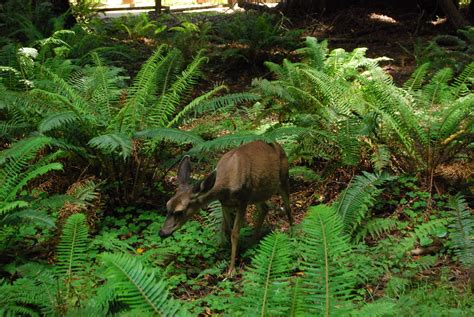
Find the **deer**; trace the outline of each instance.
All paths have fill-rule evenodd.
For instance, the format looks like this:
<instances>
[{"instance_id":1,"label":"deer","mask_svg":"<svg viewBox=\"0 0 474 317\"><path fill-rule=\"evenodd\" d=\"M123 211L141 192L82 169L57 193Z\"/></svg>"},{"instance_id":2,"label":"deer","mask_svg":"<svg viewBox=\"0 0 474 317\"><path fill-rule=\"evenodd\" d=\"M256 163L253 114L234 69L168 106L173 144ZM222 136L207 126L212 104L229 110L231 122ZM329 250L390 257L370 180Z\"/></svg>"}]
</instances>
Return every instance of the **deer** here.
<instances>
[{"instance_id":1,"label":"deer","mask_svg":"<svg viewBox=\"0 0 474 317\"><path fill-rule=\"evenodd\" d=\"M254 237L258 238L269 208L265 201L277 193L282 197L284 209L291 229L293 222L290 206L289 193L289 182L288 159L282 147L277 142L269 143L262 141L254 141L240 146L224 154L218 162L215 169L203 179L192 185L190 184L191 166L189 156L184 156L178 166L177 178L178 186L175 195L166 202L167 216L159 233L160 237L165 238L171 235L202 208L212 201L218 200L221 204L223 217L222 228L224 234L230 235L231 247L231 257L227 274L232 275L234 271L240 230L245 221L246 212L248 204L255 204L258 213L255 223Z\"/></svg>"}]
</instances>

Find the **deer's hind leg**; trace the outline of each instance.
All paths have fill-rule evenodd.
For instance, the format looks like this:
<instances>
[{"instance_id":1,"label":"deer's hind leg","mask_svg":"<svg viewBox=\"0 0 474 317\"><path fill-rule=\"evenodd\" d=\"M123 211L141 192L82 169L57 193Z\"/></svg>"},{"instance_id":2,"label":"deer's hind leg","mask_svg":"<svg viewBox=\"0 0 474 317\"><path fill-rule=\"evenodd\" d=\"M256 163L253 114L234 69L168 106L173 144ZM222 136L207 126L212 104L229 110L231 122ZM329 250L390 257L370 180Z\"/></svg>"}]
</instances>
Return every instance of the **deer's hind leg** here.
<instances>
[{"instance_id":1,"label":"deer's hind leg","mask_svg":"<svg viewBox=\"0 0 474 317\"><path fill-rule=\"evenodd\" d=\"M222 209L222 224L221 228L222 240L226 245L229 240L228 240L230 236L234 221L235 212L234 208L227 206L226 206L221 203Z\"/></svg>"},{"instance_id":2,"label":"deer's hind leg","mask_svg":"<svg viewBox=\"0 0 474 317\"><path fill-rule=\"evenodd\" d=\"M293 225L293 220L291 212L290 202L289 195L289 183L287 178L283 183L280 189L280 196L282 197L283 203L283 208L287 216L289 223L290 227L294 226Z\"/></svg>"},{"instance_id":3,"label":"deer's hind leg","mask_svg":"<svg viewBox=\"0 0 474 317\"><path fill-rule=\"evenodd\" d=\"M259 202L261 203L256 203L257 212L258 212L256 221L255 222L254 235L254 239L259 239L261 236L261 229L265 219L268 213L269 209L268 205L264 202Z\"/></svg>"},{"instance_id":4,"label":"deer's hind leg","mask_svg":"<svg viewBox=\"0 0 474 317\"><path fill-rule=\"evenodd\" d=\"M247 205L246 204L242 206L241 206L239 210L236 211L233 228L231 234L231 259L228 271L228 275L231 276L233 273L235 269L235 264L237 252L238 243L240 232L241 227L243 223L244 218Z\"/></svg>"}]
</instances>

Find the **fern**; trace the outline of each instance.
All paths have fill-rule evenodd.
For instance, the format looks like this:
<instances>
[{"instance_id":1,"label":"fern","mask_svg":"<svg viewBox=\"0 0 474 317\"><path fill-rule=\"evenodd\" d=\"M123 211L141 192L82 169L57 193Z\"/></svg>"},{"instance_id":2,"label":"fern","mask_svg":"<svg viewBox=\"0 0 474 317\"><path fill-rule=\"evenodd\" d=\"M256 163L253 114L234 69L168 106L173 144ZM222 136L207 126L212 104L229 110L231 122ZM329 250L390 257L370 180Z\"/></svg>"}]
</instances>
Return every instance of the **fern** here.
<instances>
[{"instance_id":1,"label":"fern","mask_svg":"<svg viewBox=\"0 0 474 317\"><path fill-rule=\"evenodd\" d=\"M141 68L131 86L128 90L128 94L126 102L124 106L112 120L115 129L127 133L137 129L141 122L145 122L145 113L147 102L153 95L157 88L159 70L163 65L173 64L172 59L176 58L176 51L174 51L165 55L166 45L161 45L144 64Z\"/></svg>"},{"instance_id":2,"label":"fern","mask_svg":"<svg viewBox=\"0 0 474 317\"><path fill-rule=\"evenodd\" d=\"M396 246L394 252L398 258L402 258L406 253L406 252L410 251L419 240L427 240L430 236L435 235L446 234L446 227L448 220L440 218L441 219L435 219L419 225L406 237L401 240Z\"/></svg>"},{"instance_id":3,"label":"fern","mask_svg":"<svg viewBox=\"0 0 474 317\"><path fill-rule=\"evenodd\" d=\"M169 116L174 114L177 106L183 98L196 83L197 78L201 76L200 70L200 66L207 58L198 55L174 81L168 90L161 95L157 104L152 110L147 118L151 125L160 126L169 126Z\"/></svg>"},{"instance_id":4,"label":"fern","mask_svg":"<svg viewBox=\"0 0 474 317\"><path fill-rule=\"evenodd\" d=\"M158 127L156 128L152 128L146 129L136 133L135 136L141 138L148 138L157 141L165 140L171 142L183 144L188 143L195 144L199 144L203 142L203 139L197 135L191 132L181 130L173 128L163 128Z\"/></svg>"},{"instance_id":5,"label":"fern","mask_svg":"<svg viewBox=\"0 0 474 317\"><path fill-rule=\"evenodd\" d=\"M98 149L102 151L107 154L118 153L124 160L128 158L131 154L132 150L132 141L128 135L124 133L115 133L111 134L100 135L93 138L88 142L89 145Z\"/></svg>"},{"instance_id":6,"label":"fern","mask_svg":"<svg viewBox=\"0 0 474 317\"><path fill-rule=\"evenodd\" d=\"M245 316L253 315L266 316L287 316L288 312L289 282L289 272L292 266L292 256L293 250L290 239L284 233L273 233L260 242L259 249L255 257L253 258L251 267L244 273L243 288L243 295L241 299L245 304L238 303L237 309L243 309Z\"/></svg>"},{"instance_id":7,"label":"fern","mask_svg":"<svg viewBox=\"0 0 474 317\"><path fill-rule=\"evenodd\" d=\"M390 159L391 157L389 148L385 145L381 144L377 144L375 150L371 157L371 162L376 172L382 172L388 165L389 167Z\"/></svg>"},{"instance_id":8,"label":"fern","mask_svg":"<svg viewBox=\"0 0 474 317\"><path fill-rule=\"evenodd\" d=\"M351 312L351 316L369 317L390 316L393 312L395 307L395 303L391 301L385 300L379 300L374 302L366 304L359 309Z\"/></svg>"},{"instance_id":9,"label":"fern","mask_svg":"<svg viewBox=\"0 0 474 317\"><path fill-rule=\"evenodd\" d=\"M353 297L352 292L355 282L356 273L349 268L349 263L346 262L347 256L351 251L351 247L348 241L348 237L343 233L343 222L335 209L325 205L320 205L315 207L311 207L303 222L303 231L299 240L301 256L301 268L305 274L301 284L301 304L306 314L321 316L326 315L342 314L349 305Z\"/></svg>"},{"instance_id":10,"label":"fern","mask_svg":"<svg viewBox=\"0 0 474 317\"><path fill-rule=\"evenodd\" d=\"M0 214L10 211L20 207L27 207L26 203L22 202L17 197L21 190L32 180L40 176L55 170L61 170L63 166L59 163L49 162L59 156L56 154L47 155L42 159L32 164L32 161L40 150L51 142L50 138L38 136L24 139L16 143L9 149L0 152Z\"/></svg>"},{"instance_id":11,"label":"fern","mask_svg":"<svg viewBox=\"0 0 474 317\"><path fill-rule=\"evenodd\" d=\"M459 194L449 198L448 205L451 210L452 217L449 223L449 235L451 246L455 249L453 250L464 266L468 267L474 263L474 220L470 209L464 198Z\"/></svg>"},{"instance_id":12,"label":"fern","mask_svg":"<svg viewBox=\"0 0 474 317\"><path fill-rule=\"evenodd\" d=\"M472 62L466 66L461 73L456 77L451 85L451 86L453 90L453 98L458 98L467 95L471 92L470 87L472 88L472 85L474 81L474 62Z\"/></svg>"},{"instance_id":13,"label":"fern","mask_svg":"<svg viewBox=\"0 0 474 317\"><path fill-rule=\"evenodd\" d=\"M106 276L108 280L112 285L119 299L123 301L136 311L145 312L149 312L155 315L162 316L183 315L187 313L180 306L178 302L170 298L168 294L167 286L164 280L157 281L154 275L147 272L140 261L136 258L123 254L104 254L102 257L106 267Z\"/></svg>"},{"instance_id":14,"label":"fern","mask_svg":"<svg viewBox=\"0 0 474 317\"><path fill-rule=\"evenodd\" d=\"M309 181L313 182L318 181L322 178L315 171L307 167L303 166L297 166L289 169L289 173L290 177L294 178L298 178L300 177L304 179L305 181Z\"/></svg>"},{"instance_id":15,"label":"fern","mask_svg":"<svg viewBox=\"0 0 474 317\"><path fill-rule=\"evenodd\" d=\"M375 203L375 199L382 192L376 187L381 185L386 181L392 178L387 173L379 174L371 174L363 171L363 175L356 176L354 180L347 189L342 192L334 203L334 207L340 216L346 232L352 233L356 228L366 217L370 207Z\"/></svg>"},{"instance_id":16,"label":"fern","mask_svg":"<svg viewBox=\"0 0 474 317\"><path fill-rule=\"evenodd\" d=\"M69 294L70 289L73 282L73 277L81 272L84 268L86 256L88 232L85 215L78 213L79 214L74 214L69 217L64 225L61 237L56 251L57 263L56 268L58 273L63 276L67 286L67 290L66 294Z\"/></svg>"},{"instance_id":17,"label":"fern","mask_svg":"<svg viewBox=\"0 0 474 317\"><path fill-rule=\"evenodd\" d=\"M290 138L290 139L307 132L309 129L291 126L283 126L273 129L271 128L263 133L259 134L247 132L225 135L212 140L200 143L193 147L190 153L222 150L240 146L242 144L251 142L257 140L262 140L269 143L286 138Z\"/></svg>"},{"instance_id":18,"label":"fern","mask_svg":"<svg viewBox=\"0 0 474 317\"><path fill-rule=\"evenodd\" d=\"M223 221L222 206L219 201L214 201L209 203L207 212L205 216L205 220L206 226L212 229L216 233L215 237L215 241L220 245L222 245L228 242L229 235L225 231L222 226L223 226Z\"/></svg>"},{"instance_id":19,"label":"fern","mask_svg":"<svg viewBox=\"0 0 474 317\"><path fill-rule=\"evenodd\" d=\"M359 242L363 240L369 235L372 239L378 239L384 234L393 230L397 228L398 223L397 219L389 218L374 218L366 222L358 231L355 237L355 242Z\"/></svg>"},{"instance_id":20,"label":"fern","mask_svg":"<svg viewBox=\"0 0 474 317\"><path fill-rule=\"evenodd\" d=\"M21 201L16 201L13 203L20 203L13 206L10 210L16 210L21 209L18 211L8 213L3 219L0 219L0 224L7 225L7 224L30 223L34 223L37 225L41 225L45 227L54 228L55 226L55 219L49 215L45 212L40 210L27 209L28 205L26 202L23 206ZM5 211L9 211L6 207ZM0 210L1 214L3 208Z\"/></svg>"},{"instance_id":21,"label":"fern","mask_svg":"<svg viewBox=\"0 0 474 317\"><path fill-rule=\"evenodd\" d=\"M386 291L387 296L392 297L399 297L404 294L404 293L411 283L409 279L395 276L392 276L388 283L387 282Z\"/></svg>"},{"instance_id":22,"label":"fern","mask_svg":"<svg viewBox=\"0 0 474 317\"><path fill-rule=\"evenodd\" d=\"M55 113L49 116L41 121L38 127L38 131L42 133L44 133L62 126L66 124L70 124L77 120L78 119L75 113L71 111L67 111L69 112L61 112Z\"/></svg>"},{"instance_id":23,"label":"fern","mask_svg":"<svg viewBox=\"0 0 474 317\"><path fill-rule=\"evenodd\" d=\"M429 63L425 63L417 67L417 68L410 77L410 79L405 82L403 86L404 89L408 91L418 91L423 85L423 83L427 75L430 65Z\"/></svg>"}]
</instances>

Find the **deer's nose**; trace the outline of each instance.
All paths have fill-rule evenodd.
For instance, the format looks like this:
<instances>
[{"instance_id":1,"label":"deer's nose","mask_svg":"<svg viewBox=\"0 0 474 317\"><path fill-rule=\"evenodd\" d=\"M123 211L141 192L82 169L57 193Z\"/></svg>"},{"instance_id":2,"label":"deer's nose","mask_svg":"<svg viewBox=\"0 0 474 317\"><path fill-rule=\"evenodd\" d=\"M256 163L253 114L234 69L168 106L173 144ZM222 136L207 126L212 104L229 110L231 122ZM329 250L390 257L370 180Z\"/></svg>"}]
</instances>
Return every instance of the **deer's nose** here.
<instances>
[{"instance_id":1,"label":"deer's nose","mask_svg":"<svg viewBox=\"0 0 474 317\"><path fill-rule=\"evenodd\" d=\"M159 231L159 235L161 238L165 238L169 236L171 234L166 233L162 230Z\"/></svg>"}]
</instances>

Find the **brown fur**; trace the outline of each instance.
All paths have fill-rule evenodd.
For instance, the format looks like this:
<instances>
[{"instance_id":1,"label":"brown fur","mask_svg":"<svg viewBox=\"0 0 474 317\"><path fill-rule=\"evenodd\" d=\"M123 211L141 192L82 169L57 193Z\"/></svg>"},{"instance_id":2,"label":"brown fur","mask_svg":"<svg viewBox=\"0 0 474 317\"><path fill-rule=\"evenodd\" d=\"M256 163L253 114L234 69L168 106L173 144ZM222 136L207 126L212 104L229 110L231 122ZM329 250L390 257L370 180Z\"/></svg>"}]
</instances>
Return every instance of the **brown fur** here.
<instances>
[{"instance_id":1,"label":"brown fur","mask_svg":"<svg viewBox=\"0 0 474 317\"><path fill-rule=\"evenodd\" d=\"M200 183L197 188L189 185L190 164L189 157L185 157L178 168L178 176L179 186L175 195L167 202L168 216L159 235L165 237L170 235L180 227L200 209L212 201L218 200L222 203L223 217L223 230L227 233L231 232L232 253L229 273L234 270L239 232L245 217L246 208L249 203L255 203L260 213L256 222L256 231L259 235L260 228L268 211L265 201L275 194L280 194L284 202L284 208L292 226L292 220L289 202L288 177L288 160L281 146L276 143L269 144L262 141L255 141L243 145L224 154L217 164L216 170Z\"/></svg>"}]
</instances>

